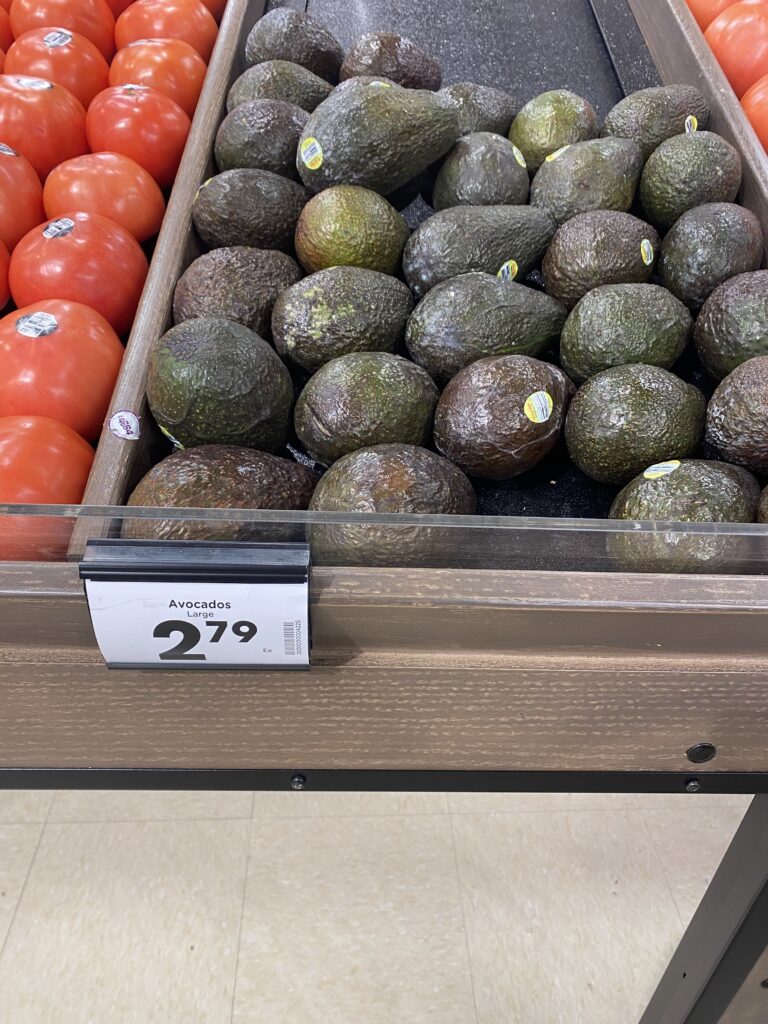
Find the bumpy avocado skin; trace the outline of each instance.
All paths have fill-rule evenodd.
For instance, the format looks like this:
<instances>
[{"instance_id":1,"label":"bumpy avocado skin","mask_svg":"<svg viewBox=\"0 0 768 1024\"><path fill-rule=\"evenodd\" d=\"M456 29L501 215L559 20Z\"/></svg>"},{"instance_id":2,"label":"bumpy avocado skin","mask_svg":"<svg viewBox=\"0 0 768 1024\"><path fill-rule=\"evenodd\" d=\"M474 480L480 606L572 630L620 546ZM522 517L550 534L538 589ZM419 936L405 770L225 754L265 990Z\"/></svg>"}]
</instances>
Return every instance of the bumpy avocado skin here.
<instances>
[{"instance_id":1,"label":"bumpy avocado skin","mask_svg":"<svg viewBox=\"0 0 768 1024\"><path fill-rule=\"evenodd\" d=\"M439 212L422 223L410 237L403 254L403 268L406 280L418 299L442 280L475 271L497 274L505 262L514 261L517 265L516 278L520 279L538 264L545 252L555 230L554 221L543 211L523 206L489 206L469 207L461 206Z\"/></svg>"},{"instance_id":2,"label":"bumpy avocado skin","mask_svg":"<svg viewBox=\"0 0 768 1024\"><path fill-rule=\"evenodd\" d=\"M562 366L571 379L579 383L612 366L628 363L642 363L670 369L685 350L693 330L693 319L688 309L665 289L651 284L618 284L598 287L587 293L577 304L569 316L561 335L560 354Z\"/></svg>"},{"instance_id":3,"label":"bumpy avocado skin","mask_svg":"<svg viewBox=\"0 0 768 1024\"><path fill-rule=\"evenodd\" d=\"M284 291L276 301L272 316L272 330L275 346L279 354L312 373L331 360L352 352L367 351L395 352L403 341L408 320L413 308L413 296L404 283L388 275L358 267L337 266L312 274Z\"/></svg>"},{"instance_id":4,"label":"bumpy avocado skin","mask_svg":"<svg viewBox=\"0 0 768 1024\"><path fill-rule=\"evenodd\" d=\"M302 510L307 508L319 476L307 467L275 455L238 446L206 445L171 454L148 472L133 491L127 502L129 507L223 508ZM157 520L125 519L121 535L129 539L232 541L276 541L284 538L284 528L252 522L189 520Z\"/></svg>"},{"instance_id":5,"label":"bumpy avocado skin","mask_svg":"<svg viewBox=\"0 0 768 1024\"><path fill-rule=\"evenodd\" d=\"M262 99L241 104L228 114L220 126L215 140L214 153L219 171L243 167L267 170L294 180L299 178L295 163L295 155L301 133L309 115L297 106L283 101Z\"/></svg>"},{"instance_id":6,"label":"bumpy avocado skin","mask_svg":"<svg viewBox=\"0 0 768 1024\"><path fill-rule=\"evenodd\" d=\"M674 85L643 89L630 94L613 107L607 116L602 127L601 136L612 136L631 139L641 147L644 162L648 159L653 151L665 140L686 131L686 123L689 117L695 117L698 129L706 130L709 120L709 107L702 93L695 87L688 85Z\"/></svg>"},{"instance_id":7,"label":"bumpy avocado skin","mask_svg":"<svg viewBox=\"0 0 768 1024\"><path fill-rule=\"evenodd\" d=\"M353 452L338 460L321 479L310 503L310 511L471 515L476 511L476 497L470 481L460 469L447 460L423 448L400 444L385 444ZM312 560L317 564L398 566L440 564L444 556L447 530L420 526L330 524L311 527Z\"/></svg>"},{"instance_id":8,"label":"bumpy avocado skin","mask_svg":"<svg viewBox=\"0 0 768 1024\"><path fill-rule=\"evenodd\" d=\"M374 32L361 37L352 44L344 59L340 74L342 80L361 75L382 75L406 88L437 91L441 87L442 75L440 64L412 41L394 33Z\"/></svg>"},{"instance_id":9,"label":"bumpy avocado skin","mask_svg":"<svg viewBox=\"0 0 768 1024\"><path fill-rule=\"evenodd\" d=\"M336 82L344 55L341 45L324 25L304 12L281 8L277 8L264 15L256 24L246 39L245 56L248 65L256 65L273 60L283 60L295 62L329 82Z\"/></svg>"},{"instance_id":10,"label":"bumpy avocado skin","mask_svg":"<svg viewBox=\"0 0 768 1024\"><path fill-rule=\"evenodd\" d=\"M438 384L443 385L470 363L485 357L516 354L536 357L558 341L567 313L562 305L544 293L485 273L469 273L441 282L428 292L409 318L405 340L410 355Z\"/></svg>"},{"instance_id":11,"label":"bumpy avocado skin","mask_svg":"<svg viewBox=\"0 0 768 1024\"><path fill-rule=\"evenodd\" d=\"M509 141L494 133L474 133L460 138L445 160L435 180L432 205L437 210L462 205L469 206L523 204L528 200L529 178L522 156L517 154Z\"/></svg>"},{"instance_id":12,"label":"bumpy avocado skin","mask_svg":"<svg viewBox=\"0 0 768 1024\"><path fill-rule=\"evenodd\" d=\"M179 280L175 289L173 311L175 324L201 317L222 317L242 324L269 341L271 315L274 304L280 294L301 278L301 271L296 261L283 252L242 247L215 249L193 261Z\"/></svg>"},{"instance_id":13,"label":"bumpy avocado skin","mask_svg":"<svg viewBox=\"0 0 768 1024\"><path fill-rule=\"evenodd\" d=\"M439 451L471 475L496 480L508 479L528 470L542 459L558 441L569 400L575 389L572 383L559 368L526 356L512 355L481 359L468 366L453 377L441 395L435 415L434 432L435 444ZM549 408L531 405L531 396L549 396Z\"/></svg>"},{"instance_id":14,"label":"bumpy avocado skin","mask_svg":"<svg viewBox=\"0 0 768 1024\"><path fill-rule=\"evenodd\" d=\"M768 485L762 493L758 507L757 520L760 523L768 523Z\"/></svg>"},{"instance_id":15,"label":"bumpy avocado skin","mask_svg":"<svg viewBox=\"0 0 768 1024\"><path fill-rule=\"evenodd\" d=\"M644 522L719 523L754 523L761 488L754 476L742 468L714 461L682 460L662 477L648 478L642 473L625 486L612 505L609 518ZM738 561L741 548L738 538L712 534L649 530L609 534L608 550L620 567L631 571L679 573L739 571Z\"/></svg>"},{"instance_id":16,"label":"bumpy avocado skin","mask_svg":"<svg viewBox=\"0 0 768 1024\"><path fill-rule=\"evenodd\" d=\"M350 452L380 444L393 443L424 445L429 441L438 390L426 371L400 356L381 352L355 352L327 362L307 383L296 404L294 423L297 437L310 455L323 465L329 465Z\"/></svg>"},{"instance_id":17,"label":"bumpy avocado skin","mask_svg":"<svg viewBox=\"0 0 768 1024\"><path fill-rule=\"evenodd\" d=\"M704 431L705 399L700 391L662 368L640 364L628 364L613 367L595 375L579 388L571 403L565 426L565 439L571 459L581 471L597 481L612 484L624 484L653 463L689 456L700 442Z\"/></svg>"},{"instance_id":18,"label":"bumpy avocado skin","mask_svg":"<svg viewBox=\"0 0 768 1024\"><path fill-rule=\"evenodd\" d=\"M724 460L746 467L756 473L768 474L768 356L756 356L738 365L717 387L710 401L707 416L706 440Z\"/></svg>"},{"instance_id":19,"label":"bumpy avocado skin","mask_svg":"<svg viewBox=\"0 0 768 1024\"><path fill-rule=\"evenodd\" d=\"M675 223L664 238L659 263L659 282L693 310L699 310L711 292L730 277L758 269L763 256L763 236L759 221L751 211L732 203L713 203L702 205L686 212Z\"/></svg>"},{"instance_id":20,"label":"bumpy avocado skin","mask_svg":"<svg viewBox=\"0 0 768 1024\"><path fill-rule=\"evenodd\" d=\"M233 84L227 97L227 109L230 113L240 104L259 99L281 100L293 104L310 113L331 94L333 87L326 81L300 65L286 60L270 60L247 69Z\"/></svg>"},{"instance_id":21,"label":"bumpy avocado skin","mask_svg":"<svg viewBox=\"0 0 768 1024\"><path fill-rule=\"evenodd\" d=\"M741 363L755 356L768 355L768 270L757 270L733 277L714 290L704 304L696 321L694 340L699 357L708 373L719 381Z\"/></svg>"},{"instance_id":22,"label":"bumpy avocado skin","mask_svg":"<svg viewBox=\"0 0 768 1024\"><path fill-rule=\"evenodd\" d=\"M630 140L608 138L591 140L571 145L548 156L536 173L531 185L530 205L546 210L559 225L579 214L594 210L609 210L628 211L632 205L643 167L640 148Z\"/></svg>"},{"instance_id":23,"label":"bumpy avocado skin","mask_svg":"<svg viewBox=\"0 0 768 1024\"><path fill-rule=\"evenodd\" d=\"M719 135L704 130L675 136L663 142L648 158L641 177L639 196L641 205L647 219L662 231L668 229L685 212L704 203L734 201L741 183L742 171L741 158L737 150Z\"/></svg>"},{"instance_id":24,"label":"bumpy avocado skin","mask_svg":"<svg viewBox=\"0 0 768 1024\"><path fill-rule=\"evenodd\" d=\"M544 162L546 157L562 147L594 138L597 132L597 122L596 113L588 101L566 89L548 91L538 95L524 105L513 121L509 133L509 139L522 151L532 175Z\"/></svg>"},{"instance_id":25,"label":"bumpy avocado skin","mask_svg":"<svg viewBox=\"0 0 768 1024\"><path fill-rule=\"evenodd\" d=\"M440 94L453 104L457 111L460 137L475 132L492 132L507 136L512 123L520 108L518 101L511 95L498 89L473 83L456 83L440 89Z\"/></svg>"},{"instance_id":26,"label":"bumpy avocado skin","mask_svg":"<svg viewBox=\"0 0 768 1024\"><path fill-rule=\"evenodd\" d=\"M557 229L543 261L542 270L546 291L570 309L589 291L601 285L625 283L646 283L651 278L660 246L659 236L653 227L629 214L618 211L593 211L576 216Z\"/></svg>"},{"instance_id":27,"label":"bumpy avocado skin","mask_svg":"<svg viewBox=\"0 0 768 1024\"><path fill-rule=\"evenodd\" d=\"M168 331L156 344L149 357L147 395L150 408L158 424L183 448L207 444L233 444L278 453L285 447L294 393L290 375L278 356L268 343L244 326L221 318L202 318L184 322Z\"/></svg>"}]
</instances>

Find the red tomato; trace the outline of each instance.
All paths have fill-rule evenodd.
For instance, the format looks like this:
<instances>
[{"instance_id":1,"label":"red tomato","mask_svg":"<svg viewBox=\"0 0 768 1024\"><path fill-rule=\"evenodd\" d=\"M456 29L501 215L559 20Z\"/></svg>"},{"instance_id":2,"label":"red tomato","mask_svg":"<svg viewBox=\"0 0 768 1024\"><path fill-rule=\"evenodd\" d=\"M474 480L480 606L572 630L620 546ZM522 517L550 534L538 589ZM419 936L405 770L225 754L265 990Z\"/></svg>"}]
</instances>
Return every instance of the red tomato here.
<instances>
[{"instance_id":1,"label":"red tomato","mask_svg":"<svg viewBox=\"0 0 768 1024\"><path fill-rule=\"evenodd\" d=\"M96 46L84 37L65 29L40 28L23 34L11 47L6 56L5 74L32 76L48 80L66 88L87 108L94 96L108 86L109 66Z\"/></svg>"},{"instance_id":2,"label":"red tomato","mask_svg":"<svg viewBox=\"0 0 768 1024\"><path fill-rule=\"evenodd\" d=\"M105 0L40 0L13 0L10 15L11 28L16 39L31 29L56 27L65 28L84 36L97 46L106 59L110 60L115 51L114 40L115 19Z\"/></svg>"},{"instance_id":3,"label":"red tomato","mask_svg":"<svg viewBox=\"0 0 768 1024\"><path fill-rule=\"evenodd\" d=\"M65 88L42 79L23 76L1 75L0 80L0 140L22 153L29 160L43 181L54 165L88 151L85 111L81 103Z\"/></svg>"},{"instance_id":4,"label":"red tomato","mask_svg":"<svg viewBox=\"0 0 768 1024\"><path fill-rule=\"evenodd\" d=\"M214 17L200 0L137 0L118 18L115 29L115 41L119 50L135 40L153 38L178 38L190 44L198 52L205 62L209 62L216 40L218 30Z\"/></svg>"},{"instance_id":5,"label":"red tomato","mask_svg":"<svg viewBox=\"0 0 768 1024\"><path fill-rule=\"evenodd\" d=\"M217 22L220 22L223 16L226 6L227 0L202 0L203 3L213 15Z\"/></svg>"},{"instance_id":6,"label":"red tomato","mask_svg":"<svg viewBox=\"0 0 768 1024\"><path fill-rule=\"evenodd\" d=\"M741 100L741 104L764 148L768 151L768 74L759 79L747 92Z\"/></svg>"},{"instance_id":7,"label":"red tomato","mask_svg":"<svg viewBox=\"0 0 768 1024\"><path fill-rule=\"evenodd\" d=\"M8 303L10 299L10 292L8 284L8 276L10 259L10 255L8 250L4 243L0 242L0 309L3 309Z\"/></svg>"},{"instance_id":8,"label":"red tomato","mask_svg":"<svg viewBox=\"0 0 768 1024\"><path fill-rule=\"evenodd\" d=\"M193 48L182 40L168 39L150 39L130 43L116 54L109 72L109 84L113 86L129 84L139 84L151 87L171 98L192 118L194 114L207 71L207 65Z\"/></svg>"},{"instance_id":9,"label":"red tomato","mask_svg":"<svg viewBox=\"0 0 768 1024\"><path fill-rule=\"evenodd\" d=\"M131 327L148 269L147 259L137 241L121 226L97 214L74 212L64 217L39 226L22 239L12 254L9 278L12 297L19 307L54 298L65 299L89 306L101 314L120 335L127 334Z\"/></svg>"},{"instance_id":10,"label":"red tomato","mask_svg":"<svg viewBox=\"0 0 768 1024\"><path fill-rule=\"evenodd\" d=\"M687 0L688 7L699 25L703 32L714 19L728 7L734 4L738 0Z\"/></svg>"},{"instance_id":11,"label":"red tomato","mask_svg":"<svg viewBox=\"0 0 768 1024\"><path fill-rule=\"evenodd\" d=\"M134 1L132 0L105 0L110 8L115 19L117 19L122 12ZM3 0L0 0L1 4Z\"/></svg>"},{"instance_id":12,"label":"red tomato","mask_svg":"<svg viewBox=\"0 0 768 1024\"><path fill-rule=\"evenodd\" d=\"M9 15L5 8L0 7L0 49L7 51L10 47L13 41L14 37L11 27Z\"/></svg>"},{"instance_id":13,"label":"red tomato","mask_svg":"<svg viewBox=\"0 0 768 1024\"><path fill-rule=\"evenodd\" d=\"M86 127L88 141L93 152L103 151L116 152L130 157L147 170L162 188L170 186L175 178L191 126L190 119L174 101L156 90L141 85L111 87L95 98L88 110Z\"/></svg>"},{"instance_id":14,"label":"red tomato","mask_svg":"<svg viewBox=\"0 0 768 1024\"><path fill-rule=\"evenodd\" d=\"M0 74L2 74L4 70L5 56L4 50L0 49Z\"/></svg>"},{"instance_id":15,"label":"red tomato","mask_svg":"<svg viewBox=\"0 0 768 1024\"><path fill-rule=\"evenodd\" d=\"M0 8L4 8L7 12L10 8L10 4L11 0L0 0Z\"/></svg>"},{"instance_id":16,"label":"red tomato","mask_svg":"<svg viewBox=\"0 0 768 1024\"><path fill-rule=\"evenodd\" d=\"M706 31L705 36L731 85L739 98L761 77L768 72L768 3L761 0L742 0L728 8L713 21Z\"/></svg>"},{"instance_id":17,"label":"red tomato","mask_svg":"<svg viewBox=\"0 0 768 1024\"><path fill-rule=\"evenodd\" d=\"M29 161L14 149L0 142L0 239L11 252L20 239L45 219L43 204L43 192L39 177Z\"/></svg>"}]
</instances>

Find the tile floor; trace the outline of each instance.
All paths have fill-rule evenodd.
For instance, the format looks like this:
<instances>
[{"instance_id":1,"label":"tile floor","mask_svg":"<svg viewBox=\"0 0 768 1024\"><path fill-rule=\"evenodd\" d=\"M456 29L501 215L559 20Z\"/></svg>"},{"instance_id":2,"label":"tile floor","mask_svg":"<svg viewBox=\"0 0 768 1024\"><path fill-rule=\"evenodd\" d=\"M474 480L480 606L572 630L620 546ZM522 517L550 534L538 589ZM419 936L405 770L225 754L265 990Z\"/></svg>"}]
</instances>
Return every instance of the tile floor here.
<instances>
[{"instance_id":1,"label":"tile floor","mask_svg":"<svg viewBox=\"0 0 768 1024\"><path fill-rule=\"evenodd\" d=\"M748 798L578 795L0 792L0 1020L23 1024L402 1024L632 1024L637 1020L744 812Z\"/></svg>"}]
</instances>

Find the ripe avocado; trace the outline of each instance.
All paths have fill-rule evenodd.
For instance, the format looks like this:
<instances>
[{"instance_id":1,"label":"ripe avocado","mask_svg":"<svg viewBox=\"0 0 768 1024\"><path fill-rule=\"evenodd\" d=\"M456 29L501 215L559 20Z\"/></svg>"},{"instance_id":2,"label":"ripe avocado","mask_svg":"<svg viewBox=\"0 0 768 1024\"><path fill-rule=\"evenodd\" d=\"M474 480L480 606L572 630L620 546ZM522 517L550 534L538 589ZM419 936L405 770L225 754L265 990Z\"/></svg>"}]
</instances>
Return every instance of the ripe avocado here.
<instances>
[{"instance_id":1,"label":"ripe avocado","mask_svg":"<svg viewBox=\"0 0 768 1024\"><path fill-rule=\"evenodd\" d=\"M357 351L375 351L394 352L403 341L408 318L413 308L413 299L410 291L404 283L388 275L358 267L336 266L312 274L283 292L275 304L272 316L272 330L276 349L281 356L291 359L306 370L313 372L332 359Z\"/></svg>"},{"instance_id":2,"label":"ripe avocado","mask_svg":"<svg viewBox=\"0 0 768 1024\"><path fill-rule=\"evenodd\" d=\"M693 320L687 308L666 290L653 284L617 284L597 287L581 298L569 316L561 335L560 355L563 368L572 379L579 383L612 366L630 363L641 363L670 369L684 351L693 331Z\"/></svg>"},{"instance_id":3,"label":"ripe avocado","mask_svg":"<svg viewBox=\"0 0 768 1024\"><path fill-rule=\"evenodd\" d=\"M175 289L173 311L175 324L201 317L220 317L240 323L269 340L272 309L277 298L282 292L301 278L300 267L289 255L275 250L263 250L244 247L219 248L201 256L190 265L179 280Z\"/></svg>"},{"instance_id":4,"label":"ripe avocado","mask_svg":"<svg viewBox=\"0 0 768 1024\"><path fill-rule=\"evenodd\" d=\"M456 83L440 89L440 94L453 104L457 111L460 137L475 132L492 132L507 136L512 122L521 107L515 98L502 90L473 83Z\"/></svg>"},{"instance_id":5,"label":"ripe avocado","mask_svg":"<svg viewBox=\"0 0 768 1024\"><path fill-rule=\"evenodd\" d=\"M768 523L768 487L763 489L758 508L757 521L760 523Z\"/></svg>"},{"instance_id":6,"label":"ripe avocado","mask_svg":"<svg viewBox=\"0 0 768 1024\"><path fill-rule=\"evenodd\" d=\"M444 384L467 365L484 357L513 354L536 357L558 340L567 314L564 307L545 293L484 273L469 273L443 281L428 292L410 316L406 333L406 344L411 357L430 374L438 384Z\"/></svg>"},{"instance_id":7,"label":"ripe avocado","mask_svg":"<svg viewBox=\"0 0 768 1024\"><path fill-rule=\"evenodd\" d=\"M555 230L554 222L544 211L524 206L460 206L441 211L423 222L410 237L403 253L403 268L406 279L418 299L442 280L474 271L496 274L500 272L508 279L520 278L535 268L544 254Z\"/></svg>"},{"instance_id":8,"label":"ripe avocado","mask_svg":"<svg viewBox=\"0 0 768 1024\"><path fill-rule=\"evenodd\" d=\"M301 212L310 197L310 193L300 184L268 171L243 168L225 171L209 179L199 189L193 204L192 213L195 226L202 240L211 248L238 246L280 250L292 254L295 228Z\"/></svg>"},{"instance_id":9,"label":"ripe avocado","mask_svg":"<svg viewBox=\"0 0 768 1024\"><path fill-rule=\"evenodd\" d=\"M753 272L736 275L714 290L704 304L695 324L694 341L698 354L707 372L718 381L747 359L761 355L768 355L768 270L757 270Z\"/></svg>"},{"instance_id":10,"label":"ripe avocado","mask_svg":"<svg viewBox=\"0 0 768 1024\"><path fill-rule=\"evenodd\" d=\"M325 26L304 12L278 7L261 17L248 36L245 49L245 57L247 65L258 65L268 61L279 60L291 61L306 68L329 82L336 82L344 55L341 45Z\"/></svg>"},{"instance_id":11,"label":"ripe avocado","mask_svg":"<svg viewBox=\"0 0 768 1024\"><path fill-rule=\"evenodd\" d=\"M659 246L659 236L651 226L629 214L618 211L593 211L576 216L557 229L543 261L542 272L547 292L571 309L584 294L601 285L625 283L643 283L650 280Z\"/></svg>"},{"instance_id":12,"label":"ripe avocado","mask_svg":"<svg viewBox=\"0 0 768 1024\"><path fill-rule=\"evenodd\" d=\"M386 195L404 185L450 150L458 137L458 117L453 105L431 92L373 83L367 86L337 90L313 112L302 133L296 165L304 183L315 192L340 184L360 185Z\"/></svg>"},{"instance_id":13,"label":"ripe avocado","mask_svg":"<svg viewBox=\"0 0 768 1024\"><path fill-rule=\"evenodd\" d=\"M575 389L572 383L558 367L521 355L509 355L481 359L470 364L453 377L441 395L435 414L434 432L435 444L439 451L471 475L497 480L508 479L528 470L542 459L558 442L568 403Z\"/></svg>"},{"instance_id":14,"label":"ripe avocado","mask_svg":"<svg viewBox=\"0 0 768 1024\"><path fill-rule=\"evenodd\" d=\"M572 401L565 424L565 440L572 460L580 470L593 479L606 483L624 484L650 465L668 459L685 457L691 454L702 438L705 413L705 398L699 390L662 368L640 364L613 366L593 376L580 387Z\"/></svg>"},{"instance_id":15,"label":"ripe avocado","mask_svg":"<svg viewBox=\"0 0 768 1024\"><path fill-rule=\"evenodd\" d=\"M406 88L439 91L442 78L441 65L409 39L393 33L376 32L362 36L354 42L344 58L340 74L342 80L361 75L382 75Z\"/></svg>"},{"instance_id":16,"label":"ripe avocado","mask_svg":"<svg viewBox=\"0 0 768 1024\"><path fill-rule=\"evenodd\" d=\"M318 475L305 466L274 455L244 447L217 445L205 445L187 450L174 452L151 469L132 492L127 503L128 507L273 509L286 510L303 510L307 508L318 479ZM274 528L253 521L159 520L125 519L122 534L127 539L222 541L279 540Z\"/></svg>"},{"instance_id":17,"label":"ripe avocado","mask_svg":"<svg viewBox=\"0 0 768 1024\"><path fill-rule=\"evenodd\" d=\"M233 84L227 97L227 110L231 112L240 104L259 99L268 99L279 100L293 104L310 114L334 89L329 83L298 64L283 60L270 60L247 69Z\"/></svg>"},{"instance_id":18,"label":"ripe avocado","mask_svg":"<svg viewBox=\"0 0 768 1024\"><path fill-rule=\"evenodd\" d=\"M768 356L757 356L741 363L718 385L710 401L707 416L706 440L724 460L741 465L758 473L768 473Z\"/></svg>"},{"instance_id":19,"label":"ripe avocado","mask_svg":"<svg viewBox=\"0 0 768 1024\"><path fill-rule=\"evenodd\" d=\"M514 119L509 132L509 139L522 151L532 175L543 164L547 156L564 146L594 138L597 132L597 118L593 107L583 98L567 90L561 89L542 93L527 102Z\"/></svg>"},{"instance_id":20,"label":"ripe avocado","mask_svg":"<svg viewBox=\"0 0 768 1024\"><path fill-rule=\"evenodd\" d=\"M494 133L479 132L461 137L443 163L434 185L432 204L436 210L462 205L471 206L485 206L525 204L528 198L529 179L523 155L508 140Z\"/></svg>"},{"instance_id":21,"label":"ripe avocado","mask_svg":"<svg viewBox=\"0 0 768 1024\"><path fill-rule=\"evenodd\" d=\"M296 226L295 239L296 252L304 268L310 273L326 268L340 265L359 266L389 274L396 273L404 247L409 236L409 229L404 219L386 199L371 190L356 186L344 185L327 189L310 200L304 208Z\"/></svg>"},{"instance_id":22,"label":"ripe avocado","mask_svg":"<svg viewBox=\"0 0 768 1024\"><path fill-rule=\"evenodd\" d=\"M301 133L309 115L296 105L277 100L260 99L240 104L223 121L216 136L214 150L216 162L220 171L237 168L251 168L267 170L295 180L299 178L295 163L295 155Z\"/></svg>"},{"instance_id":23,"label":"ripe avocado","mask_svg":"<svg viewBox=\"0 0 768 1024\"><path fill-rule=\"evenodd\" d=\"M322 464L329 465L349 452L383 443L426 444L430 437L438 390L426 371L400 356L382 352L354 352L327 362L309 381L300 395L295 408L294 423L297 437L310 455Z\"/></svg>"},{"instance_id":24,"label":"ripe avocado","mask_svg":"<svg viewBox=\"0 0 768 1024\"><path fill-rule=\"evenodd\" d=\"M150 354L147 383L147 399L155 420L179 447L191 447L206 444L235 444L279 453L285 446L294 393L290 374L269 344L243 325L220 318L200 318L177 325L160 338Z\"/></svg>"},{"instance_id":25,"label":"ripe avocado","mask_svg":"<svg viewBox=\"0 0 768 1024\"><path fill-rule=\"evenodd\" d=\"M704 131L676 135L660 144L648 159L641 177L639 197L642 208L649 221L662 230L666 230L685 212L704 203L731 202L736 198L741 182L742 168L740 155L734 147L719 135Z\"/></svg>"},{"instance_id":26,"label":"ripe avocado","mask_svg":"<svg viewBox=\"0 0 768 1024\"><path fill-rule=\"evenodd\" d=\"M643 167L641 153L638 145L630 140L607 138L591 140L567 146L550 154L537 171L531 185L530 204L547 211L559 225L577 215L592 210L611 210L628 211L632 205Z\"/></svg>"},{"instance_id":27,"label":"ripe avocado","mask_svg":"<svg viewBox=\"0 0 768 1024\"><path fill-rule=\"evenodd\" d=\"M750 211L732 203L712 203L702 205L686 212L675 223L664 238L659 263L659 282L693 310L698 310L713 290L729 278L759 268L763 253L763 236L759 221Z\"/></svg>"},{"instance_id":28,"label":"ripe avocado","mask_svg":"<svg viewBox=\"0 0 768 1024\"><path fill-rule=\"evenodd\" d=\"M709 121L709 107L702 93L695 87L688 85L671 85L640 90L630 94L613 107L606 117L600 135L633 139L641 148L644 161L648 159L653 151L665 140L688 130L706 129Z\"/></svg>"}]
</instances>

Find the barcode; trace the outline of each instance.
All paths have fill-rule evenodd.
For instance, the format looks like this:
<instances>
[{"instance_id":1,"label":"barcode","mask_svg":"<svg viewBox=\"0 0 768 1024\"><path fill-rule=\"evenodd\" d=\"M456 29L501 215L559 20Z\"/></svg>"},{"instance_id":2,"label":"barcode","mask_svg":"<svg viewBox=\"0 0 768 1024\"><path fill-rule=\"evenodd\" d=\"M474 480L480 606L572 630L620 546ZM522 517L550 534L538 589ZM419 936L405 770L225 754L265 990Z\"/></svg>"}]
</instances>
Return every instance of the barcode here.
<instances>
[{"instance_id":1,"label":"barcode","mask_svg":"<svg viewBox=\"0 0 768 1024\"><path fill-rule=\"evenodd\" d=\"M283 627L284 649L285 656L296 656L298 652L297 649L296 622L284 622Z\"/></svg>"}]
</instances>

